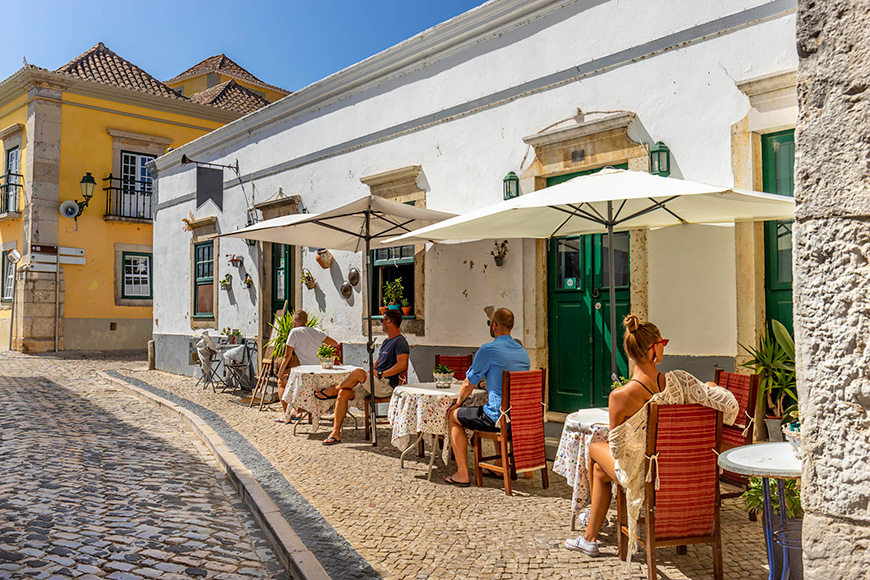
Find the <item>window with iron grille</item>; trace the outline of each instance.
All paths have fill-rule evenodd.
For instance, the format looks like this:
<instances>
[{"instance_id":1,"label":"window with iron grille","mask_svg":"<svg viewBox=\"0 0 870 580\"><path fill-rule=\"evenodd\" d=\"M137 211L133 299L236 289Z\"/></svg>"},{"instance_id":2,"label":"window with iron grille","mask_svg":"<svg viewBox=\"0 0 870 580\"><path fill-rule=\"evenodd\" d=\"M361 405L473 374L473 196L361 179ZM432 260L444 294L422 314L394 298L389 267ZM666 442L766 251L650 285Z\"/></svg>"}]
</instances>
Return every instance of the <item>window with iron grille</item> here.
<instances>
[{"instance_id":1,"label":"window with iron grille","mask_svg":"<svg viewBox=\"0 0 870 580\"><path fill-rule=\"evenodd\" d=\"M213 256L214 248L213 241L194 244L194 289L194 317L213 317L214 309L214 261Z\"/></svg>"},{"instance_id":2,"label":"window with iron grille","mask_svg":"<svg viewBox=\"0 0 870 580\"><path fill-rule=\"evenodd\" d=\"M152 219L152 199L153 179L146 166L156 156L131 152L121 151L121 165L120 184L112 183L109 187L113 189L108 210L108 215L145 219Z\"/></svg>"},{"instance_id":3,"label":"window with iron grille","mask_svg":"<svg viewBox=\"0 0 870 580\"><path fill-rule=\"evenodd\" d=\"M123 275L122 298L129 298L150 300L152 297L152 255L148 253L127 252L123 252L122 257L123 266L124 270Z\"/></svg>"},{"instance_id":4,"label":"window with iron grille","mask_svg":"<svg viewBox=\"0 0 870 580\"><path fill-rule=\"evenodd\" d=\"M0 260L2 260L2 295L0 295L0 299L5 302L11 301L13 298L13 290L16 265L9 262L7 258L9 251L0 253Z\"/></svg>"},{"instance_id":5,"label":"window with iron grille","mask_svg":"<svg viewBox=\"0 0 870 580\"><path fill-rule=\"evenodd\" d=\"M20 150L18 146L10 148L6 151L5 162L5 181L2 193L4 199L2 204L4 211L15 212L19 211L18 193L21 188L22 178L20 174Z\"/></svg>"}]
</instances>

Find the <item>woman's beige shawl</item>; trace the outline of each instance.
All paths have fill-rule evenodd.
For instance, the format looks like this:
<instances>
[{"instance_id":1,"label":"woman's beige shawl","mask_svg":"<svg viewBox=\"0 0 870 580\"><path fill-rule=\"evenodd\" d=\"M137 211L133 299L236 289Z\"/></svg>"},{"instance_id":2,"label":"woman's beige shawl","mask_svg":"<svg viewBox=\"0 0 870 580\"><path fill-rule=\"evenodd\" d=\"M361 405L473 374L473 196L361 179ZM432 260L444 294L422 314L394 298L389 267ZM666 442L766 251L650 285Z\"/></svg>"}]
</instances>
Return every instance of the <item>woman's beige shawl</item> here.
<instances>
[{"instance_id":1,"label":"woman's beige shawl","mask_svg":"<svg viewBox=\"0 0 870 580\"><path fill-rule=\"evenodd\" d=\"M627 503L628 529L628 553L627 562L631 563L631 557L636 550L637 524L641 508L645 498L645 480L647 475L645 461L645 456L647 437L647 423L649 403L666 404L700 404L723 412L724 424L733 424L738 412L738 404L733 394L723 387L711 387L702 382L686 371L677 370L666 373L666 385L664 390L654 395L642 408L620 425L610 431L609 436L610 450L615 460L615 469L618 482L625 490Z\"/></svg>"}]
</instances>

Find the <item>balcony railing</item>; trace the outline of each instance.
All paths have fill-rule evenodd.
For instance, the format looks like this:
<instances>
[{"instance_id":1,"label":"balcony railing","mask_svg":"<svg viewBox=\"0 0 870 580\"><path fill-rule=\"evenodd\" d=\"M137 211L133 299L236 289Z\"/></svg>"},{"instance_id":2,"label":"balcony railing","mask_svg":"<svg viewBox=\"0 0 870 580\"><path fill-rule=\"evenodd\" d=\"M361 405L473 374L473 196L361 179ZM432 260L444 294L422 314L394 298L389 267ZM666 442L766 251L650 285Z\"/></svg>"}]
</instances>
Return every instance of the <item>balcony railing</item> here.
<instances>
[{"instance_id":1,"label":"balcony railing","mask_svg":"<svg viewBox=\"0 0 870 580\"><path fill-rule=\"evenodd\" d=\"M15 173L0 174L0 214L4 214L8 212L20 212L19 200L23 189L23 176Z\"/></svg>"},{"instance_id":2,"label":"balcony railing","mask_svg":"<svg viewBox=\"0 0 870 580\"><path fill-rule=\"evenodd\" d=\"M105 189L107 196L106 216L152 220L152 181L139 181L126 178L116 177L111 174L102 181L109 183Z\"/></svg>"}]
</instances>

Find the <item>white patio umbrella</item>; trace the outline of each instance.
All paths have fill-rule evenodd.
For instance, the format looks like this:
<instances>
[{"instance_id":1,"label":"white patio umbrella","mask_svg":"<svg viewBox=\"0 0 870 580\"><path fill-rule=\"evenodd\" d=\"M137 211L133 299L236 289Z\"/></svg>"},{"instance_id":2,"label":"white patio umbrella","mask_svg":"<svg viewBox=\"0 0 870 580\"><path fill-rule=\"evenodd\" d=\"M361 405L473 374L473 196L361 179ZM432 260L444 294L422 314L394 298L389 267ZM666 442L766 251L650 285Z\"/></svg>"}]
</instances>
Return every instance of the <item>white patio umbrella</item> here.
<instances>
[{"instance_id":1,"label":"white patio umbrella","mask_svg":"<svg viewBox=\"0 0 870 580\"><path fill-rule=\"evenodd\" d=\"M270 219L222 236L293 245L300 245L357 252L364 249L365 268L371 282L372 271L370 263L371 241L378 242L376 247L409 245L409 242L383 243L389 238L451 218L454 214L424 209L374 196L368 195L340 207L317 214L297 214ZM368 317L368 350L370 392L374 393L372 320L371 313ZM373 445L377 444L375 413L375 404L370 405Z\"/></svg>"},{"instance_id":2,"label":"white patio umbrella","mask_svg":"<svg viewBox=\"0 0 870 580\"><path fill-rule=\"evenodd\" d=\"M613 232L633 229L653 228L690 223L723 223L791 219L794 215L794 198L658 176L643 172L606 168L598 173L577 177L566 182L464 214L389 240L388 244L509 238L544 238L602 233L608 233L608 258L609 266L611 358L613 380L617 379L616 338L616 301L612 298L615 284Z\"/></svg>"}]
</instances>

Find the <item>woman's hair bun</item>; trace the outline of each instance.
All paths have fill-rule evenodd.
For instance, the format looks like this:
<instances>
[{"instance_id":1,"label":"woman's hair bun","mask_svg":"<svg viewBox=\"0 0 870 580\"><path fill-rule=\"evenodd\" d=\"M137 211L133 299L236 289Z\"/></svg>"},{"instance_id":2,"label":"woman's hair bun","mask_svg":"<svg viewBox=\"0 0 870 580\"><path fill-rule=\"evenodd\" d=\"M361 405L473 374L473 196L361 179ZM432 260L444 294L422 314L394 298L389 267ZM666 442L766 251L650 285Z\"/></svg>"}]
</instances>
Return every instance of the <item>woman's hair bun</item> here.
<instances>
[{"instance_id":1,"label":"woman's hair bun","mask_svg":"<svg viewBox=\"0 0 870 580\"><path fill-rule=\"evenodd\" d=\"M623 324L627 331L632 333L638 330L640 326L640 321L637 316L632 314L628 314L624 319Z\"/></svg>"}]
</instances>

